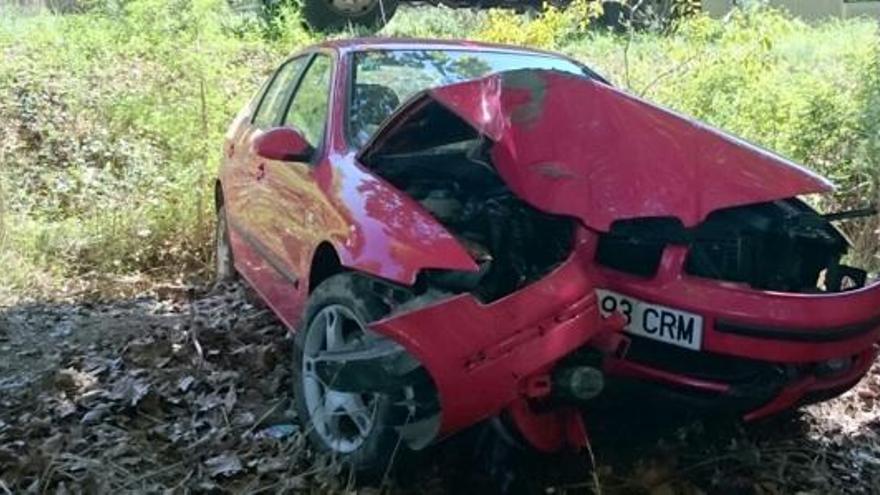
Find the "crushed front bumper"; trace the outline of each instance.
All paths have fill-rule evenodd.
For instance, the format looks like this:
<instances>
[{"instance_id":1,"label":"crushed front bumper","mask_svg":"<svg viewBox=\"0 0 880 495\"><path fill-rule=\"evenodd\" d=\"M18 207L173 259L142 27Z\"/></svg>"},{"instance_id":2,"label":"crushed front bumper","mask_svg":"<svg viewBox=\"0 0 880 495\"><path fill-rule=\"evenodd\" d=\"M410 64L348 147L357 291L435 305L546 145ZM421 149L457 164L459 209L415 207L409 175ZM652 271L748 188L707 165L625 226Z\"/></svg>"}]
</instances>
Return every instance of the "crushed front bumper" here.
<instances>
[{"instance_id":1,"label":"crushed front bumper","mask_svg":"<svg viewBox=\"0 0 880 495\"><path fill-rule=\"evenodd\" d=\"M677 394L730 408L742 414L745 420L756 420L804 403L827 399L843 392L857 383L871 366L877 355L876 345L880 339L880 284L842 293L807 294L760 291L737 284L691 277L685 273L686 247L666 247L657 275L650 279L636 277L591 264L586 269L599 286L645 301L701 315L703 322L702 345L698 352L666 347L662 354L675 355L675 359L658 359L657 353L633 352L623 359L606 359L605 370L608 375L656 383ZM724 372L724 363L731 365Z\"/></svg>"},{"instance_id":2,"label":"crushed front bumper","mask_svg":"<svg viewBox=\"0 0 880 495\"><path fill-rule=\"evenodd\" d=\"M587 260L582 257L585 253L576 250L568 260L543 279L492 303L483 304L469 294L463 294L375 323L372 329L400 344L427 369L436 389L442 413L438 436L445 436L507 410L520 431L535 448L549 451L556 450L566 444L583 444L586 439L577 409L554 407L539 411L530 407L528 401L548 396L550 389L550 374L557 362L574 351L592 343L607 348L619 333L620 319L604 320L599 315L595 286L583 267Z\"/></svg>"}]
</instances>

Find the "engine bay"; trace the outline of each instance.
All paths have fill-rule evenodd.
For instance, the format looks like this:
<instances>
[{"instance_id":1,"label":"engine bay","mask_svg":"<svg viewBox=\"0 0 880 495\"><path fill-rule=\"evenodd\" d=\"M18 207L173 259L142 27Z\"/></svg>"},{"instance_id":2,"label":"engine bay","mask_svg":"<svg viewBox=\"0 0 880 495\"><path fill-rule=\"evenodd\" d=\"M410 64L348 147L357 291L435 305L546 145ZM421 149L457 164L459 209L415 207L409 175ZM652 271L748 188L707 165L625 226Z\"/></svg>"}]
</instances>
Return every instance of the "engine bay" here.
<instances>
[{"instance_id":1,"label":"engine bay","mask_svg":"<svg viewBox=\"0 0 880 495\"><path fill-rule=\"evenodd\" d=\"M470 292L485 302L496 300L542 277L567 258L572 249L575 222L570 218L544 213L530 206L513 194L500 178L489 160L485 141L473 140L429 151L383 155L375 160L372 170L416 200L457 237L480 267L476 273L427 270L423 273L424 282L432 287L453 292Z\"/></svg>"},{"instance_id":2,"label":"engine bay","mask_svg":"<svg viewBox=\"0 0 880 495\"><path fill-rule=\"evenodd\" d=\"M453 292L471 291L484 301L495 300L543 276L567 257L573 246L574 218L545 213L527 204L507 187L490 158L493 142L444 107L430 102L421 105L363 159L373 171L416 200L458 238L481 268L478 273L426 270L423 275L429 285ZM614 220L607 232L595 231L599 238L595 259L599 264L626 273L648 278L655 276L667 245L684 245L689 250L683 271L692 276L745 284L755 289L799 293L841 292L866 286L867 272L841 263L851 244L831 222L877 212L872 210L822 215L797 197L717 209L696 226L686 229L678 217L645 217Z\"/></svg>"},{"instance_id":3,"label":"engine bay","mask_svg":"<svg viewBox=\"0 0 880 495\"><path fill-rule=\"evenodd\" d=\"M839 215L823 216L797 197L781 200L717 210L695 228L685 228L678 219L664 217L617 220L608 232L599 234L596 262L616 270L648 278L657 272L665 248L669 245L684 245L689 247L684 272L697 277L741 283L756 289L800 293L840 292L864 287L867 277L866 271L840 263L849 250L849 242L832 223ZM416 200L457 237L480 267L477 273L426 270L422 277L429 286L452 292L470 291L485 302L498 299L540 278L565 260L573 247L575 220L539 211L518 198L504 183L489 159L490 142L476 138L414 152L387 154L374 157L372 167L375 172Z\"/></svg>"}]
</instances>

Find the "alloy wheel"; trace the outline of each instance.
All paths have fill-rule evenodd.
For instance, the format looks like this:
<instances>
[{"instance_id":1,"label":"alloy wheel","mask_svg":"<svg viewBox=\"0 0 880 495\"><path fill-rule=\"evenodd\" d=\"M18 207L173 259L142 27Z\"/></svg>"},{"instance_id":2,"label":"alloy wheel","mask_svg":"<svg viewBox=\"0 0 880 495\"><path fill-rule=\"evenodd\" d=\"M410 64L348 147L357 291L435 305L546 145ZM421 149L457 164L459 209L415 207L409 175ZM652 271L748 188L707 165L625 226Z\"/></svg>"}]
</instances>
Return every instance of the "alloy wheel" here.
<instances>
[{"instance_id":1,"label":"alloy wheel","mask_svg":"<svg viewBox=\"0 0 880 495\"><path fill-rule=\"evenodd\" d=\"M342 454L348 454L358 449L370 434L374 426L376 408L378 401L376 394L339 392L332 388L333 383L325 383L315 371L316 361L321 352L338 350L363 341L368 335L363 322L349 309L342 305L334 304L325 307L318 312L308 326L303 351L302 374L304 398L309 415L310 425L332 451Z\"/></svg>"}]
</instances>

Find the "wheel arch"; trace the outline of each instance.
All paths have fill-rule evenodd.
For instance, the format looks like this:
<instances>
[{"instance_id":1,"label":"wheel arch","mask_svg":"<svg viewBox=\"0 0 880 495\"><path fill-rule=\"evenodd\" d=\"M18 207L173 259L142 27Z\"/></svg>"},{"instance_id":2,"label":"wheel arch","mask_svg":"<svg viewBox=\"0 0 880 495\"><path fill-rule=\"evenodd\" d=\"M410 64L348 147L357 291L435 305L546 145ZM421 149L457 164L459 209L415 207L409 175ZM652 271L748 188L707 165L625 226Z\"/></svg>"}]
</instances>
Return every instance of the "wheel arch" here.
<instances>
[{"instance_id":1,"label":"wheel arch","mask_svg":"<svg viewBox=\"0 0 880 495\"><path fill-rule=\"evenodd\" d=\"M341 259L334 245L328 241L322 241L316 248L313 253L310 266L307 289L309 294L323 281L337 274L347 271L346 267L342 263Z\"/></svg>"}]
</instances>

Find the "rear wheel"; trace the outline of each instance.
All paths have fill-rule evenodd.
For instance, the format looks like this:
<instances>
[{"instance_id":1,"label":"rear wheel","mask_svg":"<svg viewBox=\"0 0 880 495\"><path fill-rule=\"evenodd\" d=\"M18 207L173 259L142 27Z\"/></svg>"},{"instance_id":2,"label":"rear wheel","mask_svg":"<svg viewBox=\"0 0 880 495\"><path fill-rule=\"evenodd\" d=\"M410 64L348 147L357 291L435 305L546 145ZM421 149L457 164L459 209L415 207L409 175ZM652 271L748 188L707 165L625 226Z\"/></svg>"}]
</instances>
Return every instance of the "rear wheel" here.
<instances>
[{"instance_id":1,"label":"rear wheel","mask_svg":"<svg viewBox=\"0 0 880 495\"><path fill-rule=\"evenodd\" d=\"M400 397L379 393L351 393L334 390L333 385L320 377L316 370L317 357L323 352L343 349L381 338L368 329L368 324L388 314L390 307L373 291L369 278L355 274L346 273L331 277L317 287L310 298L305 313L305 323L297 333L294 354L294 400L298 414L312 445L321 451L332 454L351 466L362 480L375 481L390 468L396 448L403 448L396 428L401 422L399 417L407 415L406 408L399 405Z\"/></svg>"},{"instance_id":2,"label":"rear wheel","mask_svg":"<svg viewBox=\"0 0 880 495\"><path fill-rule=\"evenodd\" d=\"M214 246L214 257L215 279L217 283L231 282L237 279L237 274L234 267L234 261L229 239L228 225L224 206L220 206L217 211L217 218L215 227Z\"/></svg>"},{"instance_id":3,"label":"rear wheel","mask_svg":"<svg viewBox=\"0 0 880 495\"><path fill-rule=\"evenodd\" d=\"M302 14L309 26L316 30L323 31L336 31L344 29L350 25L363 27L371 30L381 28L392 18L397 8L398 0L303 0L302 7Z\"/></svg>"}]
</instances>

